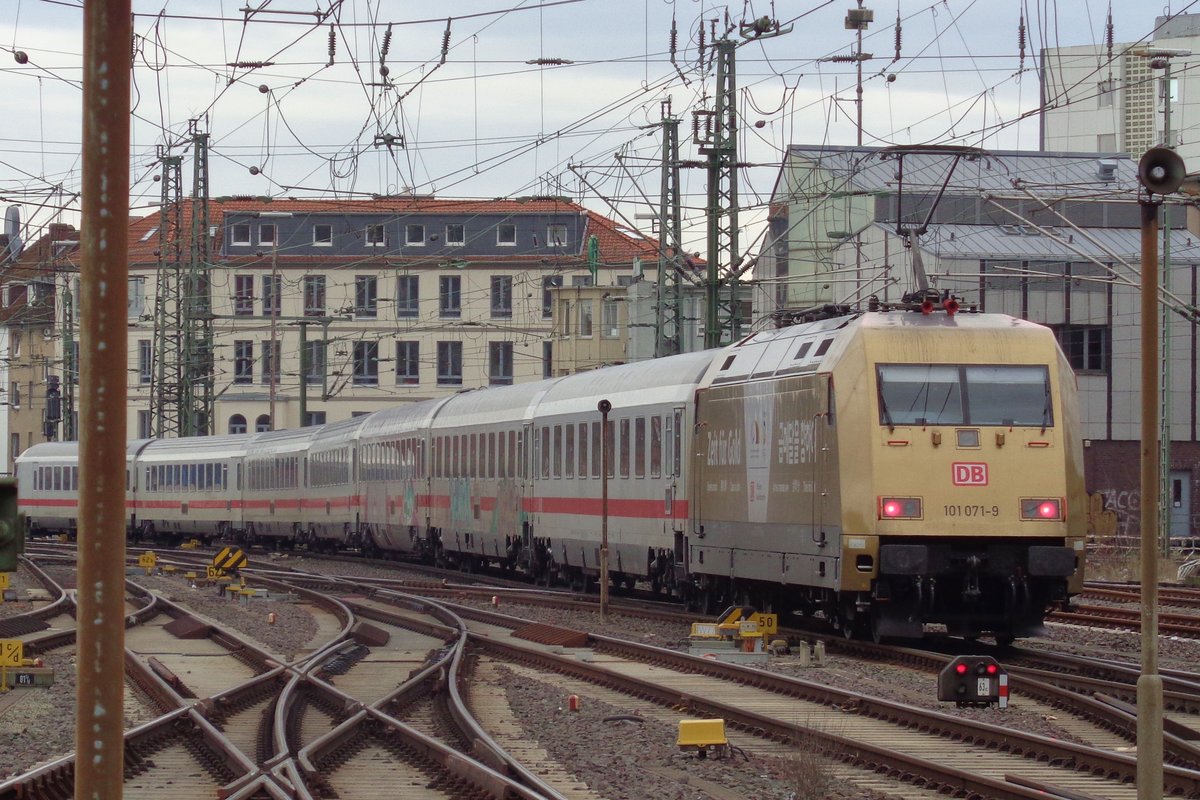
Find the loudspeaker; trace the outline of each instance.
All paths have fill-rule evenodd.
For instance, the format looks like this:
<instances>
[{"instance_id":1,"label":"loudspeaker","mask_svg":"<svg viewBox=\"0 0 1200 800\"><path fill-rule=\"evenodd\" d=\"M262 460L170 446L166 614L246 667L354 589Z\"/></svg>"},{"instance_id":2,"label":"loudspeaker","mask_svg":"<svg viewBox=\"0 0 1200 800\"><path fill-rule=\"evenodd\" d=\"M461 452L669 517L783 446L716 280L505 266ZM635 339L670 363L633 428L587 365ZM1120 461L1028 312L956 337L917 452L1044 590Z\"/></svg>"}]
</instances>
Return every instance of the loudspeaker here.
<instances>
[{"instance_id":1,"label":"loudspeaker","mask_svg":"<svg viewBox=\"0 0 1200 800\"><path fill-rule=\"evenodd\" d=\"M1164 147L1155 147L1146 151L1138 162L1138 174L1139 180L1149 193L1166 194L1176 192L1186 177L1186 172L1183 160L1174 150Z\"/></svg>"}]
</instances>

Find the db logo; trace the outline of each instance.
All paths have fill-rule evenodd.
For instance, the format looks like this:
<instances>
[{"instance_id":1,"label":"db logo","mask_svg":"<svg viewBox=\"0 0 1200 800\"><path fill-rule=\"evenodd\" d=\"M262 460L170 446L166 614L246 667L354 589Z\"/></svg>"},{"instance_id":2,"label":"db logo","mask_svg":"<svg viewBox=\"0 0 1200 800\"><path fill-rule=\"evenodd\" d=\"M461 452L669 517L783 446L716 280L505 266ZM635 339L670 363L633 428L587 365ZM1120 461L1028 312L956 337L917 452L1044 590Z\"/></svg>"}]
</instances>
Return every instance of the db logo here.
<instances>
[{"instance_id":1,"label":"db logo","mask_svg":"<svg viewBox=\"0 0 1200 800\"><path fill-rule=\"evenodd\" d=\"M957 486L988 486L988 471L986 463L956 462L952 464L953 484Z\"/></svg>"}]
</instances>

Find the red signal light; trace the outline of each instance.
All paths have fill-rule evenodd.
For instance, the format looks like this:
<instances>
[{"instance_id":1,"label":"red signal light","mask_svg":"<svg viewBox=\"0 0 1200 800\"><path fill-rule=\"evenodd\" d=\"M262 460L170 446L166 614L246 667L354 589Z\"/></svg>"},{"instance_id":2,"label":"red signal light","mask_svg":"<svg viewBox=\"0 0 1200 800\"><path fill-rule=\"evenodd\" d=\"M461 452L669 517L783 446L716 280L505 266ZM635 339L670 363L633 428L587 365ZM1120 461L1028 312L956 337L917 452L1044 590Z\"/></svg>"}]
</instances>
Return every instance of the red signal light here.
<instances>
[{"instance_id":1,"label":"red signal light","mask_svg":"<svg viewBox=\"0 0 1200 800\"><path fill-rule=\"evenodd\" d=\"M959 663L955 665L955 670L957 674L962 675L968 671L968 666L964 663Z\"/></svg>"},{"instance_id":2,"label":"red signal light","mask_svg":"<svg viewBox=\"0 0 1200 800\"><path fill-rule=\"evenodd\" d=\"M1021 504L1021 519L1028 520L1060 520L1064 518L1061 498L1034 498L1032 499L1022 499Z\"/></svg>"},{"instance_id":3,"label":"red signal light","mask_svg":"<svg viewBox=\"0 0 1200 800\"><path fill-rule=\"evenodd\" d=\"M996 664L991 664L989 663L986 668L987 674L990 675L994 675L998 672L998 668Z\"/></svg>"},{"instance_id":4,"label":"red signal light","mask_svg":"<svg viewBox=\"0 0 1200 800\"><path fill-rule=\"evenodd\" d=\"M902 510L901 504L895 501L889 501L884 503L883 508L883 513L885 517L894 517L899 516Z\"/></svg>"},{"instance_id":5,"label":"red signal light","mask_svg":"<svg viewBox=\"0 0 1200 800\"><path fill-rule=\"evenodd\" d=\"M1038 506L1037 512L1039 517L1045 519L1054 519L1059 517L1059 510L1058 503L1054 501L1045 501Z\"/></svg>"},{"instance_id":6,"label":"red signal light","mask_svg":"<svg viewBox=\"0 0 1200 800\"><path fill-rule=\"evenodd\" d=\"M909 498L879 497L879 514L881 519L920 519L922 515L922 503L920 498Z\"/></svg>"}]
</instances>

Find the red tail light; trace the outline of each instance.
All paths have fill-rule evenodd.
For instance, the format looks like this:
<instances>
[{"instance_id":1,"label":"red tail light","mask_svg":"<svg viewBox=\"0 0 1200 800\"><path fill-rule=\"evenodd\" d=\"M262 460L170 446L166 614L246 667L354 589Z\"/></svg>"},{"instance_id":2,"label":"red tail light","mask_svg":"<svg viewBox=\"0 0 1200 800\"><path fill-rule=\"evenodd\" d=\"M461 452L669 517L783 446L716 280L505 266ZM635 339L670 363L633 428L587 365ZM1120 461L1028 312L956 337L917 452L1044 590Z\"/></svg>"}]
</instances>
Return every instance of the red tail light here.
<instances>
[{"instance_id":1,"label":"red tail light","mask_svg":"<svg viewBox=\"0 0 1200 800\"><path fill-rule=\"evenodd\" d=\"M880 497L879 502L879 519L920 519L922 515L922 504L920 498L908 498Z\"/></svg>"},{"instance_id":2,"label":"red tail light","mask_svg":"<svg viewBox=\"0 0 1200 800\"><path fill-rule=\"evenodd\" d=\"M1028 520L1060 520L1064 518L1061 499L1055 498L1027 498L1021 500L1021 519Z\"/></svg>"}]
</instances>

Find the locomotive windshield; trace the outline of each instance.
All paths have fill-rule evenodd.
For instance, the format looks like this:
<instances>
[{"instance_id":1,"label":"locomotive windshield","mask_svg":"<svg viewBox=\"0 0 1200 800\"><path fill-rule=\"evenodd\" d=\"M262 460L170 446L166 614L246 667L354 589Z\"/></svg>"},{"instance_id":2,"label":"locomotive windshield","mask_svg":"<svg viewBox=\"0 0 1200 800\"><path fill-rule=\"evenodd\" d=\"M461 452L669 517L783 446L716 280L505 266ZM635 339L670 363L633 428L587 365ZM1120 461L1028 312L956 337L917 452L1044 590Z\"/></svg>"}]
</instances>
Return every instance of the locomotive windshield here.
<instances>
[{"instance_id":1,"label":"locomotive windshield","mask_svg":"<svg viewBox=\"0 0 1200 800\"><path fill-rule=\"evenodd\" d=\"M890 425L986 425L1051 427L1053 422L1048 367L1042 366L879 365L877 373L881 424Z\"/></svg>"}]
</instances>

